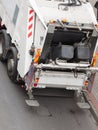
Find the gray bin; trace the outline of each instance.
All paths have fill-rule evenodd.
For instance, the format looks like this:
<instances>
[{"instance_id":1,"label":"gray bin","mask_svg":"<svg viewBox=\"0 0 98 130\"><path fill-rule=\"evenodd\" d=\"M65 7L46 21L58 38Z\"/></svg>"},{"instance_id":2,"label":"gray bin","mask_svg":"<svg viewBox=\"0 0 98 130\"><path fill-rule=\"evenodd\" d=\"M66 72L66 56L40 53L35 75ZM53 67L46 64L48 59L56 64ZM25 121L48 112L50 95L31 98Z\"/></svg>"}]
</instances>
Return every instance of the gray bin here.
<instances>
[{"instance_id":1,"label":"gray bin","mask_svg":"<svg viewBox=\"0 0 98 130\"><path fill-rule=\"evenodd\" d=\"M86 61L90 59L90 51L89 47L85 46L78 46L75 50L75 58L78 60Z\"/></svg>"}]
</instances>

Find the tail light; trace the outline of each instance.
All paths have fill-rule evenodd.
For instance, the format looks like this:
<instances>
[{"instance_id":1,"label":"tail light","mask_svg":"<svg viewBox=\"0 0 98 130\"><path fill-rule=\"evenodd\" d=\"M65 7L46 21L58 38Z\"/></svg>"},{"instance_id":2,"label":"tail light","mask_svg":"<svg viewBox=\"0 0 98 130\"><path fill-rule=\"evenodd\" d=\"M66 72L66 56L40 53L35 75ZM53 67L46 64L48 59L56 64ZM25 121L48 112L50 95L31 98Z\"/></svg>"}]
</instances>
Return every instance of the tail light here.
<instances>
[{"instance_id":1,"label":"tail light","mask_svg":"<svg viewBox=\"0 0 98 130\"><path fill-rule=\"evenodd\" d=\"M49 23L52 24L56 23L56 21L54 20L50 20Z\"/></svg>"},{"instance_id":2,"label":"tail light","mask_svg":"<svg viewBox=\"0 0 98 130\"><path fill-rule=\"evenodd\" d=\"M36 78L34 84L33 83L34 88L36 88L38 84L39 80L39 78Z\"/></svg>"},{"instance_id":3,"label":"tail light","mask_svg":"<svg viewBox=\"0 0 98 130\"><path fill-rule=\"evenodd\" d=\"M85 86L88 86L89 85L89 81L87 79L84 83Z\"/></svg>"},{"instance_id":4,"label":"tail light","mask_svg":"<svg viewBox=\"0 0 98 130\"><path fill-rule=\"evenodd\" d=\"M62 19L62 23L67 23L67 20L66 19Z\"/></svg>"}]
</instances>

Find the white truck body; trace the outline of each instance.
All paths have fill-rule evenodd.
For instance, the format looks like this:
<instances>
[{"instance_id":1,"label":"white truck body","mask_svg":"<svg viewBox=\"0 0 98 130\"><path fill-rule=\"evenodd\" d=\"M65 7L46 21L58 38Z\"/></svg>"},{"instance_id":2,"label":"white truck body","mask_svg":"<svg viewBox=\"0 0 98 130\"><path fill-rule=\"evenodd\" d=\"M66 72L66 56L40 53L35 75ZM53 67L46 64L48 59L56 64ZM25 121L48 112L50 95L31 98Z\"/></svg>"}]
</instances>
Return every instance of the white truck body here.
<instances>
[{"instance_id":1,"label":"white truck body","mask_svg":"<svg viewBox=\"0 0 98 130\"><path fill-rule=\"evenodd\" d=\"M86 36L88 36L91 30L92 36L96 36L97 28L96 26L97 22L93 9L93 8L90 3L85 0L81 0L81 5L79 5L79 1L77 1L78 6L65 6L68 2L68 0L24 0L0 0L0 15L2 19L2 24L5 24L8 33L11 35L12 41L16 47L18 51L18 62L17 69L19 74L21 78L24 78L29 71L31 63L32 63L32 59L34 59L36 55L33 57L29 54L29 49L30 51L32 44L35 48L35 52L39 49L43 51L46 39L48 34L53 33L56 27L58 28L60 27L65 29L73 29L73 28L80 31L86 32ZM91 65L93 61L93 57L96 51L98 40L97 40L95 45L94 47L93 54L92 58L90 62L83 62L75 63L77 62L68 63L58 60L59 64L55 64L55 62L49 63L48 64L44 63L44 64L40 62L35 65L37 69L35 73L35 77L37 77L38 75L39 81L37 85L38 88L50 87L57 88L65 88L71 90L82 90L83 85L84 87L84 83L88 78L88 73L84 73L85 69L89 68ZM76 69L77 72L79 66L79 72L81 68L84 68L84 71L76 73L77 76L74 75L76 74L72 71ZM49 70L44 71L42 68L47 68L52 70L53 71ZM66 22L62 24L62 20L66 20ZM71 70L71 71L66 72L66 69ZM50 21L57 22L53 24ZM59 69L59 71L54 71L55 69ZM34 80L33 78L32 83ZM89 71L91 71L90 68ZM40 74L39 72L40 69Z\"/></svg>"}]
</instances>

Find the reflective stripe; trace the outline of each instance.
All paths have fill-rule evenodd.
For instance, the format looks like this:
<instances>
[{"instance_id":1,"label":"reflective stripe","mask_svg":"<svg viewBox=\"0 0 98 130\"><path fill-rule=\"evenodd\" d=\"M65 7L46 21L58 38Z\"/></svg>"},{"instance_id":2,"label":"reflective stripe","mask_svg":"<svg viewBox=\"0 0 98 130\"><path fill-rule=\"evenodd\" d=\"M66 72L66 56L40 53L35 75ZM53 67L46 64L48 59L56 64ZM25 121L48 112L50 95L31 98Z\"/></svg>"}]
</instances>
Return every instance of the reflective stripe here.
<instances>
[{"instance_id":1,"label":"reflective stripe","mask_svg":"<svg viewBox=\"0 0 98 130\"><path fill-rule=\"evenodd\" d=\"M34 10L30 9L29 11L28 22L28 38L30 38L33 34L33 26L34 14Z\"/></svg>"},{"instance_id":2,"label":"reflective stripe","mask_svg":"<svg viewBox=\"0 0 98 130\"><path fill-rule=\"evenodd\" d=\"M32 33L31 31L28 35L28 39L31 35L32 37Z\"/></svg>"}]
</instances>

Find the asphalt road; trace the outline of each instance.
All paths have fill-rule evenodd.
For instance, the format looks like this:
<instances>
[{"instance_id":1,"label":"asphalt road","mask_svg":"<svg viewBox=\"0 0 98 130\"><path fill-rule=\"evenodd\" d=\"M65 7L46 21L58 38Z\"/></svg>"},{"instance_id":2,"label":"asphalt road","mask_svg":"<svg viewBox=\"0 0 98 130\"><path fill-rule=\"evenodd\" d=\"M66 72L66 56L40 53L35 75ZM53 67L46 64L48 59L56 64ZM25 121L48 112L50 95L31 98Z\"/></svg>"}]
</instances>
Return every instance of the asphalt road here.
<instances>
[{"instance_id":1,"label":"asphalt road","mask_svg":"<svg viewBox=\"0 0 98 130\"><path fill-rule=\"evenodd\" d=\"M47 97L38 97L38 99L41 105L39 108L32 108L27 106L25 102L25 98L27 97L26 93L23 88L21 88L10 81L7 75L6 68L6 66L0 62L0 130L97 130L98 128L98 124L96 123L89 110L82 110L78 108L74 99L59 98Z\"/></svg>"},{"instance_id":2,"label":"asphalt road","mask_svg":"<svg viewBox=\"0 0 98 130\"><path fill-rule=\"evenodd\" d=\"M10 81L7 75L6 68L6 66L0 62L0 130L98 130L98 125L95 121L89 110L82 110L78 108L74 99L59 98L47 97L38 97L38 99L41 105L39 108L32 108L27 106L25 102L26 97L27 97L26 93L23 88L21 88Z\"/></svg>"}]
</instances>

